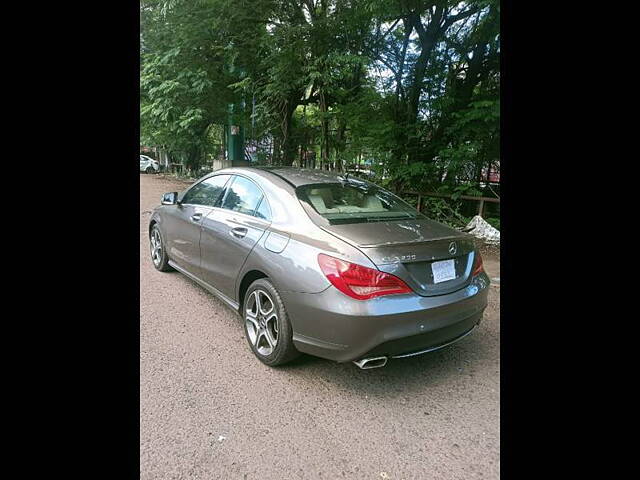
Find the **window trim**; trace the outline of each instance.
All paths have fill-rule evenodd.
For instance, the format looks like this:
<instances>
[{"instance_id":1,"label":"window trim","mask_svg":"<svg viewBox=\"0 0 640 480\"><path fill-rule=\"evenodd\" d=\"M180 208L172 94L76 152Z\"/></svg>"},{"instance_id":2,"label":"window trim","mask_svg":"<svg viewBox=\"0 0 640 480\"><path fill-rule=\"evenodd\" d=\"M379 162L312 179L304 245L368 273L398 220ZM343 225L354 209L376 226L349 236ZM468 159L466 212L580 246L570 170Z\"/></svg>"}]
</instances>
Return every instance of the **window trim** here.
<instances>
[{"instance_id":1,"label":"window trim","mask_svg":"<svg viewBox=\"0 0 640 480\"><path fill-rule=\"evenodd\" d=\"M272 222L272 212L269 201L268 200L263 191L263 194L254 211L252 216L260 220L270 223ZM258 209L259 209L263 202L266 202L267 206L269 210L270 217L267 219L259 217L255 215Z\"/></svg>"}]
</instances>

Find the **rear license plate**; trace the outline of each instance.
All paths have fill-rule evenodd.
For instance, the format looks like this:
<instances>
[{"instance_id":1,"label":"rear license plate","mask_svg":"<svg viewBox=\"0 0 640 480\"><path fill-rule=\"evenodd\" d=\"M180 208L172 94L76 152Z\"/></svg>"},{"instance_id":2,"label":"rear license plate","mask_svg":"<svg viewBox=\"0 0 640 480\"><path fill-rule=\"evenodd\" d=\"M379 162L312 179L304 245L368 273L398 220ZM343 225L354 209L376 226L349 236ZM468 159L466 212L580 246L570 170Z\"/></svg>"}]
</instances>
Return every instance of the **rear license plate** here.
<instances>
[{"instance_id":1,"label":"rear license plate","mask_svg":"<svg viewBox=\"0 0 640 480\"><path fill-rule=\"evenodd\" d=\"M433 275L434 283L439 283L450 280L455 279L456 277L454 261L452 258L448 260L433 262L431 265Z\"/></svg>"}]
</instances>

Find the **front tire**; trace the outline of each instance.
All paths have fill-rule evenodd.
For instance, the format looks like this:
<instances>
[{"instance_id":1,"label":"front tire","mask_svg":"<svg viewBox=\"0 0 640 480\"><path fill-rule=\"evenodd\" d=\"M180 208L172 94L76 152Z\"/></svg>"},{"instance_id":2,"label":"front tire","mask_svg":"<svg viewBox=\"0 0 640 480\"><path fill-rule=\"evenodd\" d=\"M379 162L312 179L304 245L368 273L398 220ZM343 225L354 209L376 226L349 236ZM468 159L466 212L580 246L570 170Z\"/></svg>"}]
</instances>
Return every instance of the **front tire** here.
<instances>
[{"instance_id":1,"label":"front tire","mask_svg":"<svg viewBox=\"0 0 640 480\"><path fill-rule=\"evenodd\" d=\"M296 358L299 354L292 341L293 330L287 315L285 307L279 294L271 282L265 278L257 280L251 284L245 296L243 308L243 314L245 334L250 347L255 356L266 365L273 367L282 365Z\"/></svg>"},{"instance_id":2,"label":"front tire","mask_svg":"<svg viewBox=\"0 0 640 480\"><path fill-rule=\"evenodd\" d=\"M150 237L150 246L152 261L155 268L160 271L165 272L171 271L174 269L168 264L169 259L166 250L164 241L161 232L157 225L154 225L151 230Z\"/></svg>"},{"instance_id":3,"label":"front tire","mask_svg":"<svg viewBox=\"0 0 640 480\"><path fill-rule=\"evenodd\" d=\"M147 167L146 172L148 174L152 174L154 173L154 169L151 167Z\"/></svg>"}]
</instances>

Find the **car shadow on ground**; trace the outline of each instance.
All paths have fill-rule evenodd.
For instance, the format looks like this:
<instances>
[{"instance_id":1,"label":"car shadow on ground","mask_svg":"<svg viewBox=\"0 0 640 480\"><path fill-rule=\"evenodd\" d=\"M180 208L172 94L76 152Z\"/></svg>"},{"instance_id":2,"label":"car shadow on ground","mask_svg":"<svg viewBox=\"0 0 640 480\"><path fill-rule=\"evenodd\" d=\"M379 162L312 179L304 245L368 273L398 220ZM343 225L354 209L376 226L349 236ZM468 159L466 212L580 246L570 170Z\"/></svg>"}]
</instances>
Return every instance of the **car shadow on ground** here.
<instances>
[{"instance_id":1,"label":"car shadow on ground","mask_svg":"<svg viewBox=\"0 0 640 480\"><path fill-rule=\"evenodd\" d=\"M385 367L363 370L351 362L340 363L304 354L287 364L276 368L277 371L287 375L294 375L301 381L321 381L358 395L373 395L377 397L397 397L400 393L409 394L423 392L434 386L447 383L462 376L475 375L473 366L480 361L484 361L490 356L491 340L481 323L470 335L456 343L440 350L402 359L389 359ZM205 293L211 304L211 309L219 310L226 309L233 315L217 317L217 321L229 320L244 338L244 330L240 316L232 309L200 285L176 271L168 272L182 278ZM249 348L242 341L237 348ZM252 361L258 361L251 355Z\"/></svg>"},{"instance_id":2,"label":"car shadow on ground","mask_svg":"<svg viewBox=\"0 0 640 480\"><path fill-rule=\"evenodd\" d=\"M465 375L473 375L471 365L479 358L484 357L486 347L484 339L477 335L482 326L473 334L455 344L438 351L401 359L390 359L385 367L363 370L351 362L339 363L307 355L303 355L290 363L279 368L283 372L304 377L319 378L340 388L361 395L373 395L383 397L394 397L401 393L417 393L427 390L431 387Z\"/></svg>"}]
</instances>

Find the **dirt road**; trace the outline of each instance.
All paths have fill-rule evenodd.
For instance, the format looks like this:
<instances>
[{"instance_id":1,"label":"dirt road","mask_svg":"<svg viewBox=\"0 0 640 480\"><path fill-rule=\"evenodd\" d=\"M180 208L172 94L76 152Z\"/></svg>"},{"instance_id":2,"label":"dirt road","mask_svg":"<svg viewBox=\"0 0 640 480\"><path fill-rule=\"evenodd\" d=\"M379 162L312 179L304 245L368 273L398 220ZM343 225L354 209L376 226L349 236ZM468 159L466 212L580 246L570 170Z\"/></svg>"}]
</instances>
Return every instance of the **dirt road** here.
<instances>
[{"instance_id":1,"label":"dirt road","mask_svg":"<svg viewBox=\"0 0 640 480\"><path fill-rule=\"evenodd\" d=\"M286 368L272 369L261 364L248 349L239 317L219 300L179 273L158 273L153 267L149 254L147 228L150 211L159 204L162 192L180 190L187 186L155 175L141 175L140 256L140 453L141 479L305 479L328 478L370 479L499 479L499 366L499 286L492 285L483 323L473 334L445 350L412 358L390 361L385 368L364 371L351 364L340 364L305 356ZM499 259L485 256L485 266L492 278L499 277Z\"/></svg>"}]
</instances>

